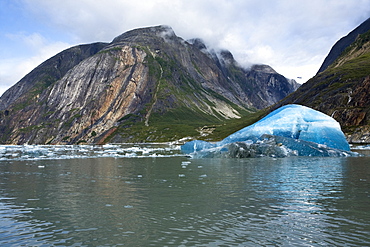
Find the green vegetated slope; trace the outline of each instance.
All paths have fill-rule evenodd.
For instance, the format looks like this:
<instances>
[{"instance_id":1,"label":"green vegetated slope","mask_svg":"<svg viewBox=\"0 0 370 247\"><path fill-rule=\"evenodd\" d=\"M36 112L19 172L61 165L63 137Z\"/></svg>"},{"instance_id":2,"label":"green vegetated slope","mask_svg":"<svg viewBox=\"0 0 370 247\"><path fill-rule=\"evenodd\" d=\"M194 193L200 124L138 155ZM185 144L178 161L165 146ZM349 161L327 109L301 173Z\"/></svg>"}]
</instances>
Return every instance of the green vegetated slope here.
<instances>
[{"instance_id":1,"label":"green vegetated slope","mask_svg":"<svg viewBox=\"0 0 370 247\"><path fill-rule=\"evenodd\" d=\"M244 114L241 118L235 119L222 120L207 116L199 112L197 113L185 109L182 111L178 109L177 110L161 115L154 114L150 126L145 126L143 122L135 121L135 116L128 116L128 121L117 128L116 132L111 135L112 138L107 139L106 141L116 143L115 137L119 134L121 140L127 140L130 142L166 142L177 141L185 138L213 141L218 141L239 130L257 121L266 114L266 110L260 110L256 112L249 112Z\"/></svg>"}]
</instances>

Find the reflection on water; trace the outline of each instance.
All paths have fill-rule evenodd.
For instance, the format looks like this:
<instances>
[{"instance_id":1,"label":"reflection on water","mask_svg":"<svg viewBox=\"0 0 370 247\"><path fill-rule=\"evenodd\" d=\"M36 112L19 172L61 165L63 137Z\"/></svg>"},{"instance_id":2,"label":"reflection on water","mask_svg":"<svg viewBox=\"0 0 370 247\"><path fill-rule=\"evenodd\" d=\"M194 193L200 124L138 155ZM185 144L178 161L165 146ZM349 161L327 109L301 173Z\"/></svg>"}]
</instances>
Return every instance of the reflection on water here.
<instances>
[{"instance_id":1,"label":"reflection on water","mask_svg":"<svg viewBox=\"0 0 370 247\"><path fill-rule=\"evenodd\" d=\"M324 245L357 246L370 246L370 174L370 157L340 158L296 158L273 159L269 158L253 159L189 159L185 157L167 157L163 158L107 158L52 160L9 160L0 162L0 246L13 245L37 246L46 245L109 246L115 245L138 246L254 246L320 246Z\"/></svg>"}]
</instances>

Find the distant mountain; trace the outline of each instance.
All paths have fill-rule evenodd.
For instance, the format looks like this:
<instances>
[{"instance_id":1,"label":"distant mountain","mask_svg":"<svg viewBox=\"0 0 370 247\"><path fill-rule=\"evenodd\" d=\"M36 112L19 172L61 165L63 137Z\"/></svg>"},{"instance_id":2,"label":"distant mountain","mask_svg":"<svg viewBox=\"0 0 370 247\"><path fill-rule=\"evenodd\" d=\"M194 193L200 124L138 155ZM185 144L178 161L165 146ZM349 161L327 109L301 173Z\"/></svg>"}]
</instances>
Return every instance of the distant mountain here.
<instances>
[{"instance_id":1,"label":"distant mountain","mask_svg":"<svg viewBox=\"0 0 370 247\"><path fill-rule=\"evenodd\" d=\"M335 44L332 49L321 68L318 74L300 87L297 91L288 96L271 108L271 110L275 109L283 105L293 103L305 105L325 113L335 118L340 123L350 142L355 143L370 143L370 41L370 19L368 19L354 30Z\"/></svg>"},{"instance_id":2,"label":"distant mountain","mask_svg":"<svg viewBox=\"0 0 370 247\"><path fill-rule=\"evenodd\" d=\"M123 142L168 141L188 136L204 134L203 126L213 124L222 124L226 119L239 118L254 111L275 103L297 89L298 85L294 80L287 79L266 65L255 65L248 69L239 66L229 51L217 51L210 49L199 39L186 41L176 35L169 26L156 26L129 31L117 37L110 43L98 43L76 46L62 52L44 62L4 93L0 100L0 142L16 144L59 144Z\"/></svg>"}]
</instances>

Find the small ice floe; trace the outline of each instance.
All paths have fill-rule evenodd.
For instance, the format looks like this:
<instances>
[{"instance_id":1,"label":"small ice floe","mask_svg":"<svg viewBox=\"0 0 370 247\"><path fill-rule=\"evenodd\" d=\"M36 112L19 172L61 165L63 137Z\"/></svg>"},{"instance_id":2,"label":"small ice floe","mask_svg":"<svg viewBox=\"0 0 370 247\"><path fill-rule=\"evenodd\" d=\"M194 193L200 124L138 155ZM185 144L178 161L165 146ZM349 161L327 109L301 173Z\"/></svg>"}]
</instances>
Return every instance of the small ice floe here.
<instances>
[{"instance_id":1,"label":"small ice floe","mask_svg":"<svg viewBox=\"0 0 370 247\"><path fill-rule=\"evenodd\" d=\"M186 167L192 162L188 161L182 161L181 165L182 167L182 168L186 169L184 168L188 168Z\"/></svg>"}]
</instances>

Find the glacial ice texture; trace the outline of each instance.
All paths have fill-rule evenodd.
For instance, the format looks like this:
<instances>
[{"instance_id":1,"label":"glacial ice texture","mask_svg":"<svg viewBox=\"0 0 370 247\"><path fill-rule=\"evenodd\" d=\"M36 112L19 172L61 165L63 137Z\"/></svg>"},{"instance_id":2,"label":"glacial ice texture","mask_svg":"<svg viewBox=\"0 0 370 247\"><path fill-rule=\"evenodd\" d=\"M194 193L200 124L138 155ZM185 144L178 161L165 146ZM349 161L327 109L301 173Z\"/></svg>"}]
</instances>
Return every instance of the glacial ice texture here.
<instances>
[{"instance_id":1,"label":"glacial ice texture","mask_svg":"<svg viewBox=\"0 0 370 247\"><path fill-rule=\"evenodd\" d=\"M260 155L275 156L269 155L270 151L263 151L263 147L266 147L266 138L271 140L272 136L274 141L279 140L274 144L270 142L268 145L272 145L277 150L281 150L282 154L276 156L280 157L287 156L297 155L302 156L343 156L353 154L345 137L338 122L329 116L307 107L293 104L284 106L274 111L259 121L232 134L221 141L216 143L211 143L197 140L186 143L181 148L182 152L187 154L199 152L197 156L208 157L207 153L229 153L233 146L228 144L237 143L239 147L243 146L243 149L247 149L259 147L260 151L256 152Z\"/></svg>"}]
</instances>

